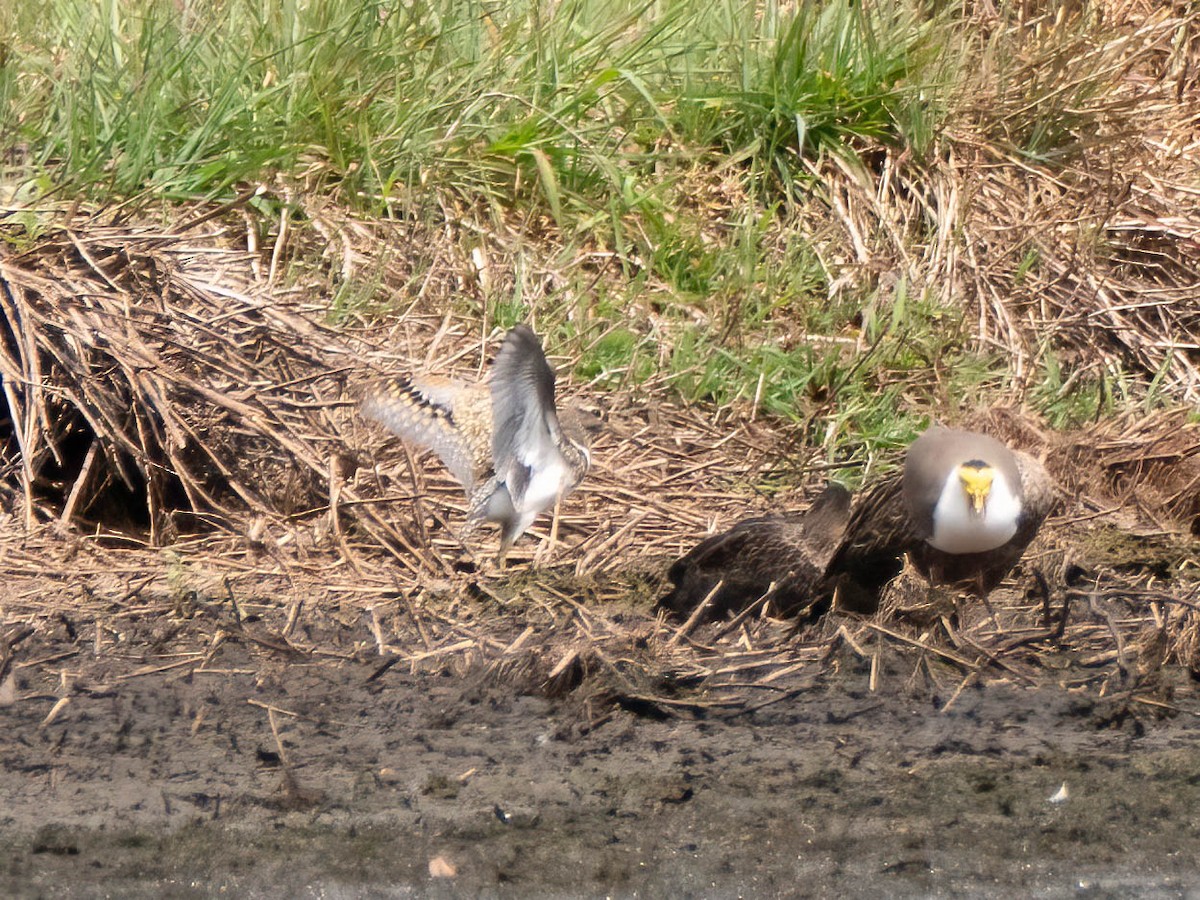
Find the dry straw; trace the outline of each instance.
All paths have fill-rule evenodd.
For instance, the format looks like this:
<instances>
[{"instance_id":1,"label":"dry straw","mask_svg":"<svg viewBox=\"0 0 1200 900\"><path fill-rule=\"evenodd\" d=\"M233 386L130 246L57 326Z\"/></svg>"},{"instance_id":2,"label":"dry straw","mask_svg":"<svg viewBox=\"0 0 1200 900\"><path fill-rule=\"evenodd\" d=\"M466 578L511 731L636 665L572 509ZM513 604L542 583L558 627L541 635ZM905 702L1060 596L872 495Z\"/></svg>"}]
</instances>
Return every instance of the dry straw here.
<instances>
[{"instance_id":1,"label":"dry straw","mask_svg":"<svg viewBox=\"0 0 1200 900\"><path fill-rule=\"evenodd\" d=\"M1042 455L1076 499L1030 555L1025 573L1044 572L1047 591L1005 594L999 632L980 618L954 622L949 610L896 601L888 621L833 618L797 628L769 617L769 604L737 622L696 628L657 617L649 610L668 561L703 535L767 504L747 488L773 467L803 465L781 455L783 432L730 413L680 408L661 395L608 397L610 429L596 448L596 467L582 489L563 506L559 546L546 548L544 522L522 549L541 554L536 567L499 575L459 573L462 494L435 464L355 416L354 385L400 366L475 373L481 368L480 337L453 318L406 314L389 330L333 329L322 324L325 304L297 290L274 290L226 231L170 232L80 223L0 260L0 293L8 332L0 352L13 432L6 461L21 528L9 532L4 569L13 582L3 616L54 632L63 616L102 653L121 635L170 621L191 623L159 644L163 656L125 674L133 678L175 670L224 672L216 650L232 639L271 659L379 660L377 675L398 664L413 670L480 671L531 689L557 694L585 687L597 723L612 698L643 713L740 714L815 688L813 673L850 665L884 678L879 654L900 655L946 690L982 674L1026 683L1045 677L1063 646L1084 658L1077 681L1153 699L1165 660L1197 667L1198 598L1186 588L1095 566L1069 579L1064 574L1093 520L1117 510L1138 527L1185 528L1194 515L1200 439L1180 413L1106 425L1085 435L1049 438L1036 421L1016 412L995 411L981 424ZM99 538L82 543L60 537L63 526ZM170 546L169 558L145 549Z\"/></svg>"}]
</instances>

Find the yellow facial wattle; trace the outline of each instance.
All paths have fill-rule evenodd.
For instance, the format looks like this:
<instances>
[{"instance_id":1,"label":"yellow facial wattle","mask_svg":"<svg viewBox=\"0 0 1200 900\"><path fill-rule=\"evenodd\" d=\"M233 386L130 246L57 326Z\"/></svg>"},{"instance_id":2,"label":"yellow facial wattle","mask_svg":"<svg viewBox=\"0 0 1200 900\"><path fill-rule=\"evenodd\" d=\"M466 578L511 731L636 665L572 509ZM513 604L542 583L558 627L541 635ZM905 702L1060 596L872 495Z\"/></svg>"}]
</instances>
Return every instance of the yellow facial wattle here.
<instances>
[{"instance_id":1,"label":"yellow facial wattle","mask_svg":"<svg viewBox=\"0 0 1200 900\"><path fill-rule=\"evenodd\" d=\"M973 512L977 515L982 515L993 484L994 472L990 466L966 464L959 468L958 474L964 489L970 501Z\"/></svg>"}]
</instances>

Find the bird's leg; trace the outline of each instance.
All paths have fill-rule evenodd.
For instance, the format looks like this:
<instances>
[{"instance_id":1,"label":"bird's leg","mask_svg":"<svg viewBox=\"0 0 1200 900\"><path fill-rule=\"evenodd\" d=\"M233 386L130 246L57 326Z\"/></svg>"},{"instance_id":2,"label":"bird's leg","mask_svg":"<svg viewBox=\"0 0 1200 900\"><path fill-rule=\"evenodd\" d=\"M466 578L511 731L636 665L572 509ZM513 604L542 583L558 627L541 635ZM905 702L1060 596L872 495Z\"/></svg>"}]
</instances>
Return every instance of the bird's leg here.
<instances>
[{"instance_id":1,"label":"bird's leg","mask_svg":"<svg viewBox=\"0 0 1200 900\"><path fill-rule=\"evenodd\" d=\"M944 584L944 568L937 562L930 562L928 575L927 603L932 610L940 607L939 595ZM956 628L961 626L964 619L961 598L961 594L956 593L954 613L951 618Z\"/></svg>"},{"instance_id":2,"label":"bird's leg","mask_svg":"<svg viewBox=\"0 0 1200 900\"><path fill-rule=\"evenodd\" d=\"M555 500L553 509L550 533L548 539L540 544L534 558L534 565L540 565L543 560L552 555L553 551L557 544L561 505L561 493Z\"/></svg>"},{"instance_id":3,"label":"bird's leg","mask_svg":"<svg viewBox=\"0 0 1200 900\"><path fill-rule=\"evenodd\" d=\"M504 536L502 536L499 548L495 558L495 563L498 571L504 571L506 567L506 560L508 552L513 543Z\"/></svg>"},{"instance_id":4,"label":"bird's leg","mask_svg":"<svg viewBox=\"0 0 1200 900\"><path fill-rule=\"evenodd\" d=\"M463 538L473 536L479 526L488 521L499 523L501 530L500 544L495 560L498 569L503 571L508 552L519 535L510 535L511 523L503 514L502 510L498 516L495 508L498 491L504 490L493 476L474 488L469 497L467 523L463 532Z\"/></svg>"},{"instance_id":5,"label":"bird's leg","mask_svg":"<svg viewBox=\"0 0 1200 900\"><path fill-rule=\"evenodd\" d=\"M955 611L953 617L957 628L965 630L967 626L967 611L969 595L965 592L961 590L954 590L954 603Z\"/></svg>"},{"instance_id":6,"label":"bird's leg","mask_svg":"<svg viewBox=\"0 0 1200 900\"><path fill-rule=\"evenodd\" d=\"M990 603L987 590L984 587L982 571L976 574L976 589L981 600L991 620L993 627L999 635L1001 632L1000 624L994 609Z\"/></svg>"},{"instance_id":7,"label":"bird's leg","mask_svg":"<svg viewBox=\"0 0 1200 900\"><path fill-rule=\"evenodd\" d=\"M967 620L966 613L967 593L961 589L961 584L948 583L945 578L945 569L939 564L935 563L930 566L929 581L929 602L932 607L937 601L935 594L948 590L953 591L954 605L954 612L947 618L942 618L952 640L958 645L956 630L965 628ZM949 628L951 622L954 630Z\"/></svg>"}]
</instances>

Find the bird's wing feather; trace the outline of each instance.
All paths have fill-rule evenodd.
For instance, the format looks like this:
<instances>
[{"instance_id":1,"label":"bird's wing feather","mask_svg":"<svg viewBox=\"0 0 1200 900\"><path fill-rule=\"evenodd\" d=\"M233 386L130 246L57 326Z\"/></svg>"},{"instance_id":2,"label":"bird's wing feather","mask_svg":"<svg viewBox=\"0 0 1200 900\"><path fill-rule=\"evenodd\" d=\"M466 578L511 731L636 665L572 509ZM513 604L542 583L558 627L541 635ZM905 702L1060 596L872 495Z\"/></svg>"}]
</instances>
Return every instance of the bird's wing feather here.
<instances>
[{"instance_id":1,"label":"bird's wing feather","mask_svg":"<svg viewBox=\"0 0 1200 900\"><path fill-rule=\"evenodd\" d=\"M397 378L382 384L368 392L362 403L362 413L410 442L433 451L470 495L478 477L476 457L467 439L454 425L453 408L449 401L436 399L436 391L431 393L406 378Z\"/></svg>"},{"instance_id":2,"label":"bird's wing feather","mask_svg":"<svg viewBox=\"0 0 1200 900\"><path fill-rule=\"evenodd\" d=\"M520 323L507 334L492 367L491 392L494 431L492 449L493 464L498 477L507 484L515 505L520 506L534 470L563 461L559 450L560 428L555 408L555 375L536 336L528 326Z\"/></svg>"},{"instance_id":3,"label":"bird's wing feather","mask_svg":"<svg viewBox=\"0 0 1200 900\"><path fill-rule=\"evenodd\" d=\"M777 541L780 521L777 516L761 516L740 521L728 530L707 537L672 565L667 577L676 582L688 570L718 571L731 564L744 559L742 554L748 540L758 544Z\"/></svg>"},{"instance_id":4,"label":"bird's wing feather","mask_svg":"<svg viewBox=\"0 0 1200 900\"><path fill-rule=\"evenodd\" d=\"M911 526L921 540L929 538L934 532L933 514L953 466L944 457L944 451L953 434L950 430L934 425L915 440L910 446L905 457L903 480L904 499L910 516Z\"/></svg>"},{"instance_id":5,"label":"bird's wing feather","mask_svg":"<svg viewBox=\"0 0 1200 900\"><path fill-rule=\"evenodd\" d=\"M831 485L806 509L743 519L724 532L707 537L672 565L667 576L675 587L658 601L660 606L687 616L713 592L708 617L717 617L731 610L740 610L764 595L775 584L774 601L777 609L790 615L810 606L817 598L824 569L846 526L849 514L850 493L838 485Z\"/></svg>"},{"instance_id":6,"label":"bird's wing feather","mask_svg":"<svg viewBox=\"0 0 1200 900\"><path fill-rule=\"evenodd\" d=\"M841 540L830 556L825 569L826 590L832 591L837 585L857 598L852 605L864 611L874 611L883 587L901 571L903 555L924 542L916 533L905 499L901 475L895 475L870 489L855 501Z\"/></svg>"},{"instance_id":7,"label":"bird's wing feather","mask_svg":"<svg viewBox=\"0 0 1200 900\"><path fill-rule=\"evenodd\" d=\"M1023 548L1030 543L1057 502L1058 496L1053 480L1042 464L1029 454L1022 451L1013 451L1015 469L1019 474L1019 482L1022 493L1022 506L1018 521L1017 531L1011 543L1019 543Z\"/></svg>"},{"instance_id":8,"label":"bird's wing feather","mask_svg":"<svg viewBox=\"0 0 1200 900\"><path fill-rule=\"evenodd\" d=\"M803 528L804 543L812 564L816 568L823 571L844 539L850 521L851 494L844 486L831 482L805 512L801 520Z\"/></svg>"},{"instance_id":9,"label":"bird's wing feather","mask_svg":"<svg viewBox=\"0 0 1200 900\"><path fill-rule=\"evenodd\" d=\"M439 376L425 375L396 379L407 384L407 391L432 405L447 410L452 416L456 409L456 402L470 386L459 380Z\"/></svg>"}]
</instances>

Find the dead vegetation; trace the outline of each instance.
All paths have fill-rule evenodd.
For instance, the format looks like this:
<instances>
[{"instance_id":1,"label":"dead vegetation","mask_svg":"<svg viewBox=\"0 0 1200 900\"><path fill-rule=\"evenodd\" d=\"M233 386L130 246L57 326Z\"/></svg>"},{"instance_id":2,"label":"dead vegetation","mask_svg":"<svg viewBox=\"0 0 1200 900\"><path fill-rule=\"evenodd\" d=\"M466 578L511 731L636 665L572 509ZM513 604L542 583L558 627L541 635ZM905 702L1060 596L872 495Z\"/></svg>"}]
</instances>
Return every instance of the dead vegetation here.
<instances>
[{"instance_id":1,"label":"dead vegetation","mask_svg":"<svg viewBox=\"0 0 1200 900\"><path fill-rule=\"evenodd\" d=\"M800 212L801 227L823 241L826 269L843 274L835 283L840 290L873 285L886 297L902 279L909 296L928 296L952 307L968 306L971 340L1008 358L1013 391L1019 400L1047 387L1047 365L1061 369L1060 383L1048 387L1062 397L1082 383L1112 390L1128 377L1181 404L1200 402L1200 280L1200 221L1194 172L1200 148L1199 14L1185 4L1150 4L1132 0L1106 3L998 6L977 3L978 84L963 93L974 100L953 116L946 141L927 159L913 159L910 151L886 152L871 165L854 165L835 157L809 167L827 199Z\"/></svg>"},{"instance_id":2,"label":"dead vegetation","mask_svg":"<svg viewBox=\"0 0 1200 900\"><path fill-rule=\"evenodd\" d=\"M782 452L786 436L778 426L679 408L664 396L606 397L610 429L598 445L594 473L563 510L559 547L528 539L518 549L534 554L532 568L503 573L460 572L461 491L437 466L355 417L354 384L395 367L478 370L481 344L453 319L405 315L391 331L337 330L321 325L321 305L255 276L254 257L232 247L232 232L156 233L93 224L56 235L0 263L0 292L5 310L4 391L11 417L4 460L14 509L5 532L6 623L71 634L77 652L99 655L149 640L146 667L204 665L213 647L232 638L274 657L350 659L500 677L526 689L608 698L659 715L680 707L732 714L793 696L798 684L848 664L872 676L884 656L898 652L953 698L955 686L986 676L1029 682L1055 676L1064 653L1078 662L1068 681L1134 692L1146 702L1169 705L1160 668L1169 661L1200 672L1200 599L1187 543L1169 574L1113 569L1079 551L1086 531L1112 525L1133 534L1191 533L1195 529L1200 427L1183 412L1107 422L1077 434L1057 434L1015 409L994 409L976 423L1045 458L1071 501L1026 560L1024 586L1001 601L1002 630L973 615L960 624L928 597L900 599L871 621L836 616L800 627L757 615L697 629L651 615L667 562L705 534L769 503L752 491L768 471L805 463ZM796 480L817 485L821 467L813 465Z\"/></svg>"},{"instance_id":3,"label":"dead vegetation","mask_svg":"<svg viewBox=\"0 0 1200 900\"><path fill-rule=\"evenodd\" d=\"M1121 39L1098 47L1060 39L1071 17L996 21L995 27L1028 29L1030 55L1002 81L1014 95L985 96L938 161L883 157L858 169L835 157L812 166L830 201L801 214L839 285L897 281L974 310L973 339L1012 358L1014 407L989 411L976 423L1043 457L1069 501L1027 558L1022 586L998 601L1002 630L975 616L955 623L946 607L901 585L887 612L871 620L835 616L801 626L757 616L692 630L649 613L668 562L709 532L772 505L802 501L759 491L771 472L787 471L792 482L818 487L824 471L783 426L728 409L683 408L657 383L594 398L610 408L593 473L562 511L559 546L545 546L543 521L516 551L534 566L510 574L463 572L455 532L462 519L462 493L441 469L355 416L355 385L396 369L479 372L492 350L492 325L458 304L457 293L489 294L488 273L507 270L504 257L471 261L403 227L307 210L326 265L345 276L384 249L383 284L411 288L415 252L433 261L406 309L377 323L331 327L321 278L285 287L278 268L296 249L284 228L266 252L223 211L164 229L77 215L33 242L0 245L0 369L7 412L0 463L10 513L4 528L3 666L33 626L97 657L136 646L147 667L204 666L215 644L237 638L263 653L481 673L547 693L591 692L660 713L679 706L736 713L791 697L801 681L849 664L875 678L885 653L912 660L911 672L955 692L982 676L1092 686L1169 708L1168 662L1200 674L1200 601L1194 536L1200 531L1200 427L1186 406L1200 401L1200 215L1196 211L1196 12L1131 5L1105 14L1138 17ZM1131 413L1062 435L1020 409L1049 350L1071 383L1105 373L1132 373L1176 404L1149 417ZM1060 72L1064 97L1080 103L1080 128L1114 129L1098 154L1041 162L1028 151L1033 111L1021 108L1022 72ZM1179 538L1167 565L1115 567L1088 552L1088 536L1108 528L1147 541ZM1086 106L1083 76L1117 82L1100 106ZM1081 76L1051 65L1046 55L1073 55L1088 62Z\"/></svg>"}]
</instances>

